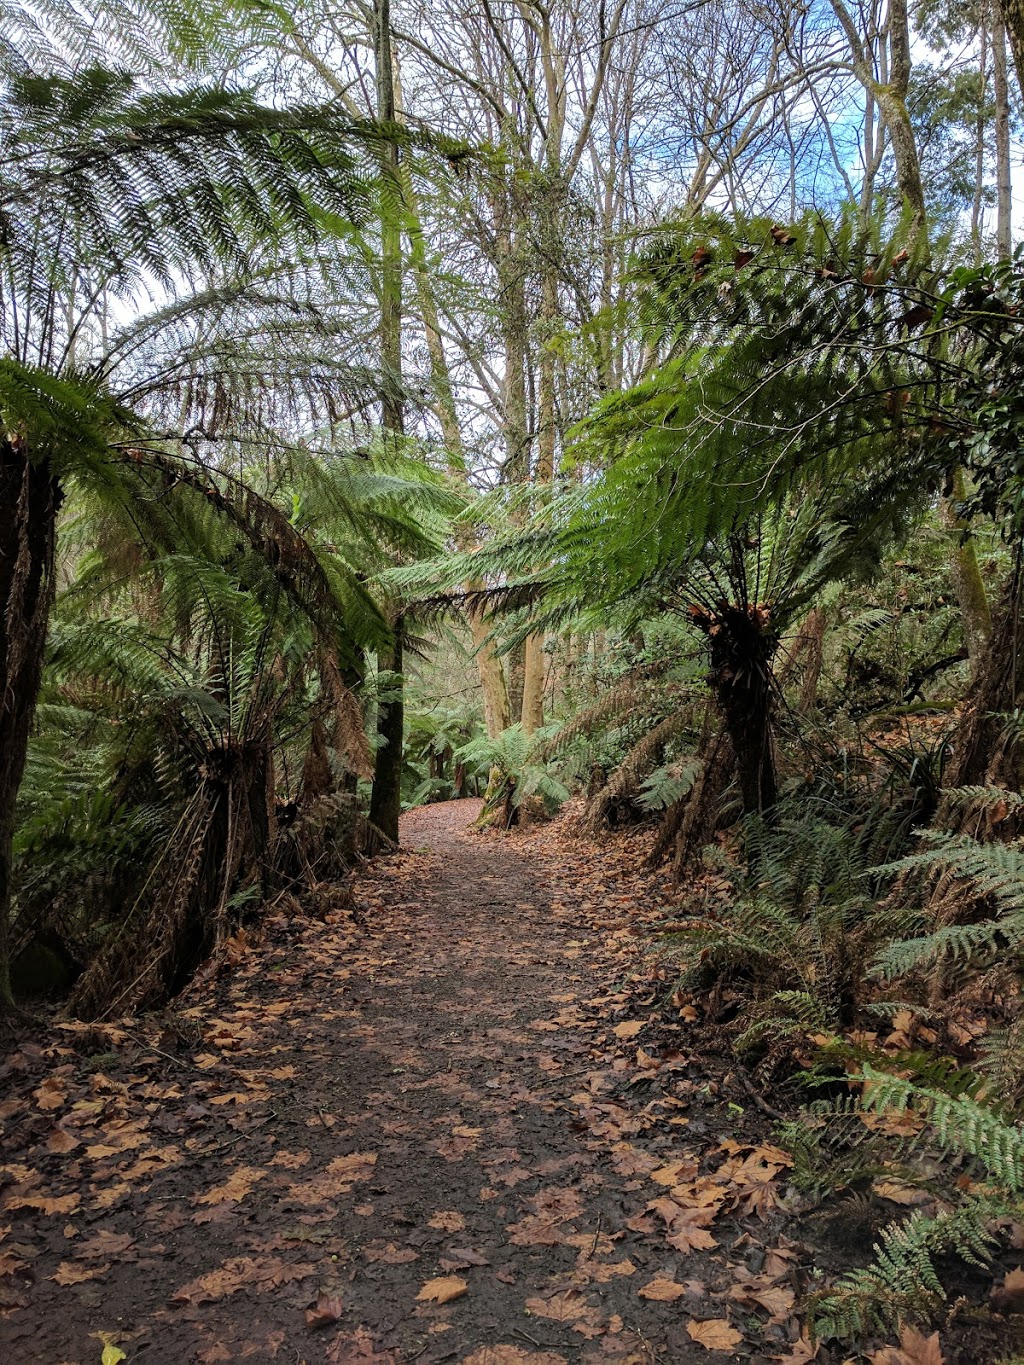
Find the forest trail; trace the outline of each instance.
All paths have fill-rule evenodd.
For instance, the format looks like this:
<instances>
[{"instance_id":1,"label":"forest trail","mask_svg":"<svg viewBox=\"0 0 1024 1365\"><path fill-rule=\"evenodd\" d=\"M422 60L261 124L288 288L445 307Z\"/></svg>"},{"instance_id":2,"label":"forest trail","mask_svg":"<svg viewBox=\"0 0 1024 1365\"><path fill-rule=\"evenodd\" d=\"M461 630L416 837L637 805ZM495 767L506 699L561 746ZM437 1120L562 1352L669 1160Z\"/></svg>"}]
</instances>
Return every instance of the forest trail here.
<instances>
[{"instance_id":1,"label":"forest trail","mask_svg":"<svg viewBox=\"0 0 1024 1365\"><path fill-rule=\"evenodd\" d=\"M356 881L354 907L331 910L323 921L272 916L259 945L240 945L231 971L197 984L159 1036L112 1026L103 1037L67 1030L65 1047L24 1046L0 1072L4 1190L0 1191L0 1356L41 1365L97 1365L106 1338L137 1362L276 1361L512 1365L809 1359L794 1347L785 1249L729 1266L708 1226L719 1213L766 1214L780 1166L735 1122L724 1144L703 1117L692 1065L659 1062L636 1047L644 1021L613 1023L626 994L607 993L640 951L627 921L636 901L598 865L588 884L560 871L555 849L540 853L530 834L504 838L469 831L478 802L430 806L405 817L402 855L380 861ZM755 1318L770 1313L758 1354L729 1323ZM657 1211L669 1193L693 1192L690 1221Z\"/></svg>"}]
</instances>

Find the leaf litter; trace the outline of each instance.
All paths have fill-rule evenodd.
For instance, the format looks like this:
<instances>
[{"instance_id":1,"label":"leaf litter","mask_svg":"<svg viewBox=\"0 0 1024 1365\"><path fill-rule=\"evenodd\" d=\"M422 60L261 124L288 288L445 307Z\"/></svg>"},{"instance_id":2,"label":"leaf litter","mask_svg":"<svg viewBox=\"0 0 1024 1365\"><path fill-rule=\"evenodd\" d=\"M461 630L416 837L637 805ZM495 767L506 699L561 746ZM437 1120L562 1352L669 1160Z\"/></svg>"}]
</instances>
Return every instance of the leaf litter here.
<instances>
[{"instance_id":1,"label":"leaf litter","mask_svg":"<svg viewBox=\"0 0 1024 1365\"><path fill-rule=\"evenodd\" d=\"M0 1069L0 1338L11 1358L96 1365L95 1336L127 1358L212 1362L249 1359L380 1365L453 1361L468 1365L628 1365L745 1359L753 1362L830 1360L802 1335L797 1305L813 1256L797 1239L787 1207L789 1157L772 1144L764 1115L737 1102L726 1059L688 1054L680 1032L688 1017L665 1006L671 986L645 950L649 927L664 916L670 888L643 868L646 833L622 833L598 848L574 838L566 821L502 836L472 831L473 801L416 810L404 822L405 853L372 864L315 919L275 911L224 971L212 965L165 1016L62 1027L8 1055ZM878 1343L878 1362L940 1362L938 1339Z\"/></svg>"}]
</instances>

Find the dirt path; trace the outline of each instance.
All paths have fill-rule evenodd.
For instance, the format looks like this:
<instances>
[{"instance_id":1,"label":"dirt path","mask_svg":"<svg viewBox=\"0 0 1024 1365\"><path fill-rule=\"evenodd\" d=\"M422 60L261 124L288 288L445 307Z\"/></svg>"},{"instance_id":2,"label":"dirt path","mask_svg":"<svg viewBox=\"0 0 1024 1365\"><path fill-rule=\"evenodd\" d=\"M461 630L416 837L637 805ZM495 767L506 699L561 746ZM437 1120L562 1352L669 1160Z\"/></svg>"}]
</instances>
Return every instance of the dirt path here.
<instances>
[{"instance_id":1,"label":"dirt path","mask_svg":"<svg viewBox=\"0 0 1024 1365\"><path fill-rule=\"evenodd\" d=\"M723 1204L725 1182L697 1176L703 1119L687 1097L699 1086L684 1061L664 1063L655 1087L645 1085L630 1024L609 1030L608 977L615 960L604 941L623 942L621 897L609 882L602 901L556 881L557 861L535 857L527 841L482 838L467 831L477 804L465 801L415 812L404 823L406 852L359 880L354 910L339 908L324 923L278 918L219 981L199 986L154 1044L145 1024L104 1035L67 1032L63 1049L26 1046L1 1071L0 1214L0 1360L98 1365L106 1332L131 1361L467 1362L478 1365L765 1360L726 1323L732 1309L763 1321L769 1304L709 1297L727 1269L708 1226ZM718 1192L682 1230L650 1204L690 1180ZM744 1186L731 1170L729 1189L768 1189L777 1172L763 1153ZM769 1324L762 1350L785 1351L786 1330ZM750 1167L751 1140L722 1158Z\"/></svg>"}]
</instances>

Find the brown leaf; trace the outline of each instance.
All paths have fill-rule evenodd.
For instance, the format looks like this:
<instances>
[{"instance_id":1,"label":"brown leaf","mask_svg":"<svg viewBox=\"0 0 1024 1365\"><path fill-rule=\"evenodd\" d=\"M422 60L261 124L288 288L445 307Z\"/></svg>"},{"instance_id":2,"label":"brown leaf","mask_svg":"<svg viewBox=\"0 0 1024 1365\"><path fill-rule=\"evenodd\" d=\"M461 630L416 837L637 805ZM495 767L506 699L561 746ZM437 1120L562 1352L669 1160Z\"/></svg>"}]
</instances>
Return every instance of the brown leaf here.
<instances>
[{"instance_id":1,"label":"brown leaf","mask_svg":"<svg viewBox=\"0 0 1024 1365\"><path fill-rule=\"evenodd\" d=\"M616 1025L613 1030L615 1036L621 1040L629 1040L636 1037L645 1027L645 1021L623 1021Z\"/></svg>"},{"instance_id":2,"label":"brown leaf","mask_svg":"<svg viewBox=\"0 0 1024 1365\"><path fill-rule=\"evenodd\" d=\"M45 1216L71 1213L80 1206L81 1196L77 1193L55 1198L51 1198L41 1194L28 1192L18 1195L13 1195L6 1201L5 1208L11 1210L26 1208L36 1209Z\"/></svg>"},{"instance_id":3,"label":"brown leaf","mask_svg":"<svg viewBox=\"0 0 1024 1365\"><path fill-rule=\"evenodd\" d=\"M46 1143L46 1147L49 1152L62 1154L70 1151L79 1145L79 1139L59 1126L51 1131Z\"/></svg>"},{"instance_id":4,"label":"brown leaf","mask_svg":"<svg viewBox=\"0 0 1024 1365\"><path fill-rule=\"evenodd\" d=\"M445 1304L461 1297L468 1292L467 1282L456 1276L446 1276L432 1279L423 1286L416 1297L418 1301L427 1301L439 1304Z\"/></svg>"},{"instance_id":5,"label":"brown leaf","mask_svg":"<svg viewBox=\"0 0 1024 1365\"><path fill-rule=\"evenodd\" d=\"M939 1334L936 1332L927 1337L909 1326L904 1326L900 1332L900 1345L884 1347L867 1357L871 1365L945 1365L945 1358L942 1353Z\"/></svg>"},{"instance_id":6,"label":"brown leaf","mask_svg":"<svg viewBox=\"0 0 1024 1365\"><path fill-rule=\"evenodd\" d=\"M929 1202L931 1196L924 1190L893 1180L886 1180L878 1179L873 1182L871 1188L873 1192L880 1197L904 1206L911 1206Z\"/></svg>"},{"instance_id":7,"label":"brown leaf","mask_svg":"<svg viewBox=\"0 0 1024 1365\"><path fill-rule=\"evenodd\" d=\"M129 1234L117 1234L108 1229L101 1229L88 1240L78 1245L74 1253L76 1259L102 1259L109 1256L120 1257L135 1245L135 1239Z\"/></svg>"},{"instance_id":8,"label":"brown leaf","mask_svg":"<svg viewBox=\"0 0 1024 1365\"><path fill-rule=\"evenodd\" d=\"M687 1254L694 1250L708 1250L718 1245L716 1239L701 1221L689 1219L679 1220L673 1224L671 1235L667 1236L666 1241L669 1246L683 1254Z\"/></svg>"},{"instance_id":9,"label":"brown leaf","mask_svg":"<svg viewBox=\"0 0 1024 1365\"><path fill-rule=\"evenodd\" d=\"M452 1233L462 1231L466 1225L464 1216L459 1211L438 1211L428 1222L428 1227Z\"/></svg>"},{"instance_id":10,"label":"brown leaf","mask_svg":"<svg viewBox=\"0 0 1024 1365\"><path fill-rule=\"evenodd\" d=\"M665 1276L658 1276L638 1290L639 1296L652 1301L661 1302L672 1302L685 1295L687 1291L685 1286Z\"/></svg>"},{"instance_id":11,"label":"brown leaf","mask_svg":"<svg viewBox=\"0 0 1024 1365\"><path fill-rule=\"evenodd\" d=\"M342 1316L344 1309L343 1302L340 1296L329 1297L321 1296L313 1307L306 1311L306 1325L314 1329L330 1325L338 1321Z\"/></svg>"},{"instance_id":12,"label":"brown leaf","mask_svg":"<svg viewBox=\"0 0 1024 1365\"><path fill-rule=\"evenodd\" d=\"M742 1334L735 1330L726 1319L711 1319L702 1321L691 1320L687 1325L687 1331L692 1340L710 1350L730 1351L743 1341Z\"/></svg>"},{"instance_id":13,"label":"brown leaf","mask_svg":"<svg viewBox=\"0 0 1024 1365\"><path fill-rule=\"evenodd\" d=\"M308 1164L312 1154L306 1149L295 1153L282 1150L276 1153L269 1164L273 1166L280 1166L286 1169L298 1169Z\"/></svg>"},{"instance_id":14,"label":"brown leaf","mask_svg":"<svg viewBox=\"0 0 1024 1365\"><path fill-rule=\"evenodd\" d=\"M196 1202L205 1205L215 1205L230 1201L239 1202L252 1190L254 1186L269 1173L264 1169L242 1166L236 1169L225 1183L212 1189L205 1194L197 1198Z\"/></svg>"},{"instance_id":15,"label":"brown leaf","mask_svg":"<svg viewBox=\"0 0 1024 1365\"><path fill-rule=\"evenodd\" d=\"M53 1077L49 1077L32 1093L38 1108L48 1112L61 1107L66 1101L66 1092L57 1079Z\"/></svg>"},{"instance_id":16,"label":"brown leaf","mask_svg":"<svg viewBox=\"0 0 1024 1365\"><path fill-rule=\"evenodd\" d=\"M537 1296L526 1300L526 1310L537 1316L557 1322L571 1323L588 1316L592 1311L579 1291L571 1289L545 1299Z\"/></svg>"},{"instance_id":17,"label":"brown leaf","mask_svg":"<svg viewBox=\"0 0 1024 1365\"><path fill-rule=\"evenodd\" d=\"M549 1352L531 1352L517 1346L501 1344L482 1348L463 1358L461 1365L567 1365L566 1357Z\"/></svg>"},{"instance_id":18,"label":"brown leaf","mask_svg":"<svg viewBox=\"0 0 1024 1365\"><path fill-rule=\"evenodd\" d=\"M489 1260L481 1254L469 1248L451 1248L439 1262L442 1269L449 1270L463 1269L469 1266L481 1267L490 1265Z\"/></svg>"},{"instance_id":19,"label":"brown leaf","mask_svg":"<svg viewBox=\"0 0 1024 1365\"><path fill-rule=\"evenodd\" d=\"M61 1286L69 1286L95 1279L110 1269L110 1263L104 1263L98 1266L85 1266L71 1262L61 1262L56 1273L49 1277Z\"/></svg>"},{"instance_id":20,"label":"brown leaf","mask_svg":"<svg viewBox=\"0 0 1024 1365\"><path fill-rule=\"evenodd\" d=\"M1001 1284L994 1286L991 1292L991 1301L994 1311L1004 1314L1018 1314L1024 1312L1024 1270L1017 1269L1007 1273Z\"/></svg>"},{"instance_id":21,"label":"brown leaf","mask_svg":"<svg viewBox=\"0 0 1024 1365\"><path fill-rule=\"evenodd\" d=\"M316 1266L306 1263L292 1264L273 1257L256 1258L250 1257L235 1257L228 1260L220 1267L183 1285L172 1295L172 1302L197 1304L212 1302L250 1287L263 1291L275 1289L283 1284L302 1280L316 1273Z\"/></svg>"}]
</instances>

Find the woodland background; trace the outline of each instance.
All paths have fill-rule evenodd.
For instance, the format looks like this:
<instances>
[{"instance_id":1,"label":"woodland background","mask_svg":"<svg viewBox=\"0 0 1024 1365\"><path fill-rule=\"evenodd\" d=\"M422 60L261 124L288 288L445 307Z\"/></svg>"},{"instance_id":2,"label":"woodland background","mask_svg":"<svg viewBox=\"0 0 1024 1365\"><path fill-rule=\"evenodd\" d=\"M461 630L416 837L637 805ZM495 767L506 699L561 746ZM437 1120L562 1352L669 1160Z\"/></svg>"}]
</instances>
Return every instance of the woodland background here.
<instances>
[{"instance_id":1,"label":"woodland background","mask_svg":"<svg viewBox=\"0 0 1024 1365\"><path fill-rule=\"evenodd\" d=\"M484 823L507 829L557 812L597 839L612 825L657 824L652 863L672 865L679 905L657 946L675 966L666 1008L700 1008L705 1027L803 1111L786 1129L806 1190L841 1194L896 1170L942 1197L884 1234L880 1256L814 1307L818 1332L842 1340L896 1319L926 1321L941 1299L941 1257L984 1260L1000 1237L1023 1237L1023 789L1024 265L1015 249L1024 9L1017 0L759 3L736 0L494 0L323 6L3 3L0 45L0 996L9 1030L49 1002L83 1020L162 1006L270 900L314 904L362 856L394 845L402 806L485 795Z\"/></svg>"}]
</instances>

